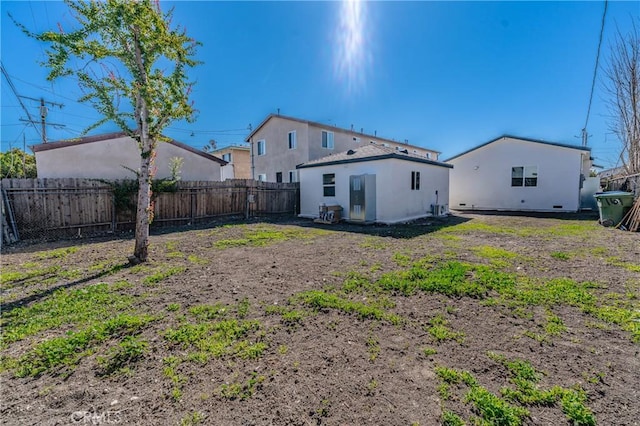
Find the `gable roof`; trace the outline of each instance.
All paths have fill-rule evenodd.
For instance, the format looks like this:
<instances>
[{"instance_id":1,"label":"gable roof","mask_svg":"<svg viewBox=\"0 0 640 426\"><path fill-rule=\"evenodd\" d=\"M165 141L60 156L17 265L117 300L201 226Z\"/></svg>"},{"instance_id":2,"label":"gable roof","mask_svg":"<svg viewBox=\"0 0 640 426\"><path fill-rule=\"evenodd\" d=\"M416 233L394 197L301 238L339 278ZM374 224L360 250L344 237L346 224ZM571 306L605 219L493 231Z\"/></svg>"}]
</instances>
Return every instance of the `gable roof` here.
<instances>
[{"instance_id":1,"label":"gable roof","mask_svg":"<svg viewBox=\"0 0 640 426\"><path fill-rule=\"evenodd\" d=\"M274 117L297 122L321 128L332 129L351 134L357 137L368 138L374 139L404 146L409 148L417 148L439 154L441 152L431 149L409 144L402 142L364 133L360 133L349 129L346 129L321 123L272 113L267 116L247 137L244 141L250 142L251 138L269 121Z\"/></svg>"},{"instance_id":2,"label":"gable roof","mask_svg":"<svg viewBox=\"0 0 640 426\"><path fill-rule=\"evenodd\" d=\"M34 145L31 148L34 153L39 152L73 146L121 138L130 136L123 132L114 132L98 135L89 136L78 138L51 142ZM169 141L165 142L187 151L223 165L227 165L227 162L217 157L194 148L186 144L170 139Z\"/></svg>"},{"instance_id":3,"label":"gable roof","mask_svg":"<svg viewBox=\"0 0 640 426\"><path fill-rule=\"evenodd\" d=\"M398 159L406 161L417 162L442 167L453 168L452 165L436 161L430 160L412 153L406 153L394 150L394 149L373 144L370 144L334 154L304 163L296 166L297 169L323 166L341 164L380 160L385 159Z\"/></svg>"},{"instance_id":4,"label":"gable roof","mask_svg":"<svg viewBox=\"0 0 640 426\"><path fill-rule=\"evenodd\" d=\"M234 150L243 151L250 151L250 147L249 146L239 145L230 145L228 146L227 146L210 151L211 154L220 153L218 152Z\"/></svg>"},{"instance_id":5,"label":"gable roof","mask_svg":"<svg viewBox=\"0 0 640 426\"><path fill-rule=\"evenodd\" d=\"M495 142L508 138L526 142L544 144L542 145L547 145L590 152L592 148L588 147L552 142L546 141L509 135L503 135L490 141L479 145L445 160L443 161L450 161L454 159L462 156Z\"/></svg>"}]
</instances>

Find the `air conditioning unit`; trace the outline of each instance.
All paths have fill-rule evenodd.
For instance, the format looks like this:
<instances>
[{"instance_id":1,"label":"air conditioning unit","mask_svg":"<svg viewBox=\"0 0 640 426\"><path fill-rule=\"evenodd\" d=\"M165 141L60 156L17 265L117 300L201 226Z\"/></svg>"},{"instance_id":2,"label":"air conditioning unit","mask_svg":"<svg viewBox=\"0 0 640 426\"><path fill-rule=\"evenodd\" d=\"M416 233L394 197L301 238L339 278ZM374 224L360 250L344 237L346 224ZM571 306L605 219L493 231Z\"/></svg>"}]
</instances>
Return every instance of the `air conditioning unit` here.
<instances>
[{"instance_id":1,"label":"air conditioning unit","mask_svg":"<svg viewBox=\"0 0 640 426\"><path fill-rule=\"evenodd\" d=\"M431 211L432 215L437 217L444 216L447 214L447 205L437 204L432 204L431 207Z\"/></svg>"}]
</instances>

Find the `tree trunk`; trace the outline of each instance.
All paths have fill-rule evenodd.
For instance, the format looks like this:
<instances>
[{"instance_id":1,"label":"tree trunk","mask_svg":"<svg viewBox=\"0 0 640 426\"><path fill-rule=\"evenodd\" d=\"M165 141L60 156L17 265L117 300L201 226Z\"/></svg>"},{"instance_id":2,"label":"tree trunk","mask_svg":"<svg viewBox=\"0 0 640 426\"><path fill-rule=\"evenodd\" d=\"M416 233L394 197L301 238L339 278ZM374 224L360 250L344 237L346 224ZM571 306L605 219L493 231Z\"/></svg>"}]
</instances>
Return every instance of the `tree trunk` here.
<instances>
[{"instance_id":1,"label":"tree trunk","mask_svg":"<svg viewBox=\"0 0 640 426\"><path fill-rule=\"evenodd\" d=\"M141 164L140 171L138 178L138 193L136 217L135 247L133 256L129 259L131 263L139 263L148 261L149 231L149 226L153 212L151 204L151 191L152 167L154 152L154 148L148 139L142 142Z\"/></svg>"}]
</instances>

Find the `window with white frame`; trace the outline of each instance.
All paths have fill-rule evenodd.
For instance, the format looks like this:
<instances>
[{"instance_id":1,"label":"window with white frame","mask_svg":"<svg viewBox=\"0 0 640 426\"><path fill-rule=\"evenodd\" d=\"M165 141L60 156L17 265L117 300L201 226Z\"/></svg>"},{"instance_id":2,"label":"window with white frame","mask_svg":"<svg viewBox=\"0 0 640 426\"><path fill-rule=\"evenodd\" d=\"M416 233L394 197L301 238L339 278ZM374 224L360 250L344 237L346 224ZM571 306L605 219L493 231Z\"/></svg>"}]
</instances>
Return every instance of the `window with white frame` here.
<instances>
[{"instance_id":1,"label":"window with white frame","mask_svg":"<svg viewBox=\"0 0 640 426\"><path fill-rule=\"evenodd\" d=\"M323 195L326 197L332 196L331 197L335 196L335 174L331 173L333 174L323 174Z\"/></svg>"},{"instance_id":2,"label":"window with white frame","mask_svg":"<svg viewBox=\"0 0 640 426\"><path fill-rule=\"evenodd\" d=\"M231 153L226 153L222 155L222 158L224 161L231 162L231 157L232 159Z\"/></svg>"},{"instance_id":3,"label":"window with white frame","mask_svg":"<svg viewBox=\"0 0 640 426\"><path fill-rule=\"evenodd\" d=\"M293 171L289 171L289 182L293 183L299 181L298 175L298 171L296 170L291 170Z\"/></svg>"},{"instance_id":4,"label":"window with white frame","mask_svg":"<svg viewBox=\"0 0 640 426\"><path fill-rule=\"evenodd\" d=\"M426 158L429 159L431 159L431 153L427 152L426 154Z\"/></svg>"},{"instance_id":5,"label":"window with white frame","mask_svg":"<svg viewBox=\"0 0 640 426\"><path fill-rule=\"evenodd\" d=\"M418 171L412 171L411 174L411 190L419 190L420 188L420 172Z\"/></svg>"},{"instance_id":6,"label":"window with white frame","mask_svg":"<svg viewBox=\"0 0 640 426\"><path fill-rule=\"evenodd\" d=\"M538 166L513 166L511 173L511 187L537 187L538 171Z\"/></svg>"},{"instance_id":7,"label":"window with white frame","mask_svg":"<svg viewBox=\"0 0 640 426\"><path fill-rule=\"evenodd\" d=\"M296 149L297 145L296 135L296 131L294 130L295 131L290 131L288 134L288 148L291 149Z\"/></svg>"},{"instance_id":8,"label":"window with white frame","mask_svg":"<svg viewBox=\"0 0 640 426\"><path fill-rule=\"evenodd\" d=\"M322 131L322 148L330 149L334 149L334 133L329 131Z\"/></svg>"},{"instance_id":9,"label":"window with white frame","mask_svg":"<svg viewBox=\"0 0 640 426\"><path fill-rule=\"evenodd\" d=\"M261 156L266 154L266 141L264 140L258 140L257 143L257 155Z\"/></svg>"},{"instance_id":10,"label":"window with white frame","mask_svg":"<svg viewBox=\"0 0 640 426\"><path fill-rule=\"evenodd\" d=\"M265 182L267 179L267 175L265 174L259 174L258 177L258 181L260 181Z\"/></svg>"}]
</instances>

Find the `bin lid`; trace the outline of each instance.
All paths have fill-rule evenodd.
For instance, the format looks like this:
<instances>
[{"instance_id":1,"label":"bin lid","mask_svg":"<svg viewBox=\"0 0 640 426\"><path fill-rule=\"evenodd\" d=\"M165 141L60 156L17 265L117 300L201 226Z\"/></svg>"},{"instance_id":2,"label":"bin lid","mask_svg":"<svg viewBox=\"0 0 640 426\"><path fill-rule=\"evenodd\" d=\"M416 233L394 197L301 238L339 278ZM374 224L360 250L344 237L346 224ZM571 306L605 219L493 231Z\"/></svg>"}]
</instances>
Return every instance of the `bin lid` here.
<instances>
[{"instance_id":1,"label":"bin lid","mask_svg":"<svg viewBox=\"0 0 640 426\"><path fill-rule=\"evenodd\" d=\"M596 192L594 195L595 198L612 198L629 197L633 198L634 197L634 193L630 192L618 191L608 191L606 192Z\"/></svg>"}]
</instances>

